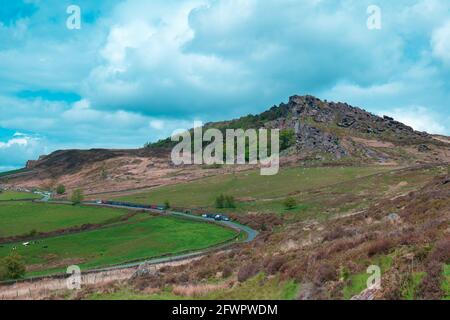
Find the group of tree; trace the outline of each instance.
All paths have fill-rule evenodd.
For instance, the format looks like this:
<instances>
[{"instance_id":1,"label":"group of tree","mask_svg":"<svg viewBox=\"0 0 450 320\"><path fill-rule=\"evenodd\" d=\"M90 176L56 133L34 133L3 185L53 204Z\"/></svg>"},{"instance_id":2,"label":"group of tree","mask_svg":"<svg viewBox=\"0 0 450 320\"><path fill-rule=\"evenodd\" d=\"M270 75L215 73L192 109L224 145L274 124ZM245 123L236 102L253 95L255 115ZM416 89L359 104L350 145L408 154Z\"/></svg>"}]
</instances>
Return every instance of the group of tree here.
<instances>
[{"instance_id":1,"label":"group of tree","mask_svg":"<svg viewBox=\"0 0 450 320\"><path fill-rule=\"evenodd\" d=\"M222 209L223 208L236 208L235 200L233 196L221 194L216 199L216 208Z\"/></svg>"}]
</instances>

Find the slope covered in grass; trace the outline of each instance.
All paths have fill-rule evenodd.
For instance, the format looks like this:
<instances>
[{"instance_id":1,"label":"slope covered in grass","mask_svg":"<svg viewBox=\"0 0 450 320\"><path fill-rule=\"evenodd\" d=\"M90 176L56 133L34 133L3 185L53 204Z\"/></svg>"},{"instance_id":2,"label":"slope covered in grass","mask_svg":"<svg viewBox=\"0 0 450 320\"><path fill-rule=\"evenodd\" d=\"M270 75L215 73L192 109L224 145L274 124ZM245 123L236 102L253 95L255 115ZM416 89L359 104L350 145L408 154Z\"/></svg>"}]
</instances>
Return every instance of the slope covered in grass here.
<instances>
[{"instance_id":1,"label":"slope covered in grass","mask_svg":"<svg viewBox=\"0 0 450 320\"><path fill-rule=\"evenodd\" d=\"M116 226L79 233L47 238L27 247L16 244L5 245L0 248L0 258L9 254L14 246L17 246L17 252L24 257L28 270L34 272L65 268L72 264L77 264L84 268L88 268L111 265L139 259L143 259L205 248L231 239L236 235L234 231L214 224L204 223L185 219L169 217L154 217L143 213L140 217Z\"/></svg>"},{"instance_id":2,"label":"slope covered in grass","mask_svg":"<svg viewBox=\"0 0 450 320\"><path fill-rule=\"evenodd\" d=\"M22 235L29 233L34 230L37 232L47 232L87 224L94 224L101 223L110 219L118 218L126 213L126 210L113 209L84 206L77 206L56 204L44 203L22 202L0 202L0 237L6 237Z\"/></svg>"},{"instance_id":3,"label":"slope covered in grass","mask_svg":"<svg viewBox=\"0 0 450 320\"><path fill-rule=\"evenodd\" d=\"M38 199L42 197L42 196L36 194L23 192L9 191L5 191L0 193L0 201L23 200L26 199L28 200L31 199Z\"/></svg>"},{"instance_id":4,"label":"slope covered in grass","mask_svg":"<svg viewBox=\"0 0 450 320\"><path fill-rule=\"evenodd\" d=\"M268 200L279 197L284 197L289 194L326 186L362 177L389 170L389 168L377 167L319 167L309 168L293 167L281 169L278 175L270 176L261 176L259 170L250 171L211 177L189 183L162 187L148 192L125 196L118 198L119 200L141 203L148 203L152 202L159 203L169 200L172 205L181 206L209 206L213 204L216 197L221 193L231 195L240 198L250 197L256 200Z\"/></svg>"}]
</instances>

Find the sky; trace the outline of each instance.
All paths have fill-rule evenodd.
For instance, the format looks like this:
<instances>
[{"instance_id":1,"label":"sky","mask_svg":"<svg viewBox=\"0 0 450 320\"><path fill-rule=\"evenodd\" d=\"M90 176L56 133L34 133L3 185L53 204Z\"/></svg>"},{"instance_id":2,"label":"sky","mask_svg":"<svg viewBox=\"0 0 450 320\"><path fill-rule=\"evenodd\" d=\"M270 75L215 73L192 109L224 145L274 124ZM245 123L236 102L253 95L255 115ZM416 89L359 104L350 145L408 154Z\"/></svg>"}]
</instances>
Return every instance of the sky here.
<instances>
[{"instance_id":1,"label":"sky","mask_svg":"<svg viewBox=\"0 0 450 320\"><path fill-rule=\"evenodd\" d=\"M340 1L324 0L97 0L0 0L0 171L22 167L26 161L59 149L86 148L131 148L169 136L175 129L192 127L194 120L206 121L225 120L252 113L259 113L274 105L288 101L289 96L311 94L323 99L346 102L380 115L389 115L419 130L439 134L450 134L450 0L344 0ZM66 11L71 4L80 7L80 29L68 28L67 22L73 21L73 12ZM375 18L379 29L370 23Z\"/></svg>"}]
</instances>

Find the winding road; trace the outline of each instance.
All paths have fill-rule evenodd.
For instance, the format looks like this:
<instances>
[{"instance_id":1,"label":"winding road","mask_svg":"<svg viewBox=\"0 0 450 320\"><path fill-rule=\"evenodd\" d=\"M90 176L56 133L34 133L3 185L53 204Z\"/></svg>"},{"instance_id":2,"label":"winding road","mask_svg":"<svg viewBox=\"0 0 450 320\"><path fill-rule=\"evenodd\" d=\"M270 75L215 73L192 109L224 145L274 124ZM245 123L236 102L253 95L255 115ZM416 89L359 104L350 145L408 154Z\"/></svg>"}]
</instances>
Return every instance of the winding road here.
<instances>
[{"instance_id":1,"label":"winding road","mask_svg":"<svg viewBox=\"0 0 450 320\"><path fill-rule=\"evenodd\" d=\"M213 223L227 227L246 234L246 238L239 242L244 243L248 243L253 241L258 236L259 232L247 226L231 221L216 221L213 219L203 217L174 211L162 211L153 209L137 208L130 206L122 205L100 204L96 202L84 202L83 204L94 206L104 207L125 209L139 211L146 211L160 214L164 212L167 214L172 216L186 218L198 221ZM145 264L152 265L197 258L209 254L212 250L217 251L224 250L237 242L229 242L224 244L218 245L198 251L190 253L150 259L103 268L88 270L84 272L99 272L136 267Z\"/></svg>"}]
</instances>

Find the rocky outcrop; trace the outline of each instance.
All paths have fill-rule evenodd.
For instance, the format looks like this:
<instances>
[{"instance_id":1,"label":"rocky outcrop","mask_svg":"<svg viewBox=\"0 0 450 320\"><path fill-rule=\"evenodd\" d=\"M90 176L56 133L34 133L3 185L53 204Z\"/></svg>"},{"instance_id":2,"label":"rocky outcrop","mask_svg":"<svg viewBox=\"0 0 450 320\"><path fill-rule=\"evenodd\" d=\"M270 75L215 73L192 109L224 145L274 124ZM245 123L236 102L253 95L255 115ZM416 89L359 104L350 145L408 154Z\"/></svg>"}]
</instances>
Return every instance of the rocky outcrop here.
<instances>
[{"instance_id":1,"label":"rocky outcrop","mask_svg":"<svg viewBox=\"0 0 450 320\"><path fill-rule=\"evenodd\" d=\"M297 149L300 154L319 153L324 153L329 154L333 156L338 159L346 155L347 155L347 151L343 148L338 137L330 133L322 131L314 127L300 121L298 121L296 125L295 130L297 138Z\"/></svg>"}]
</instances>

